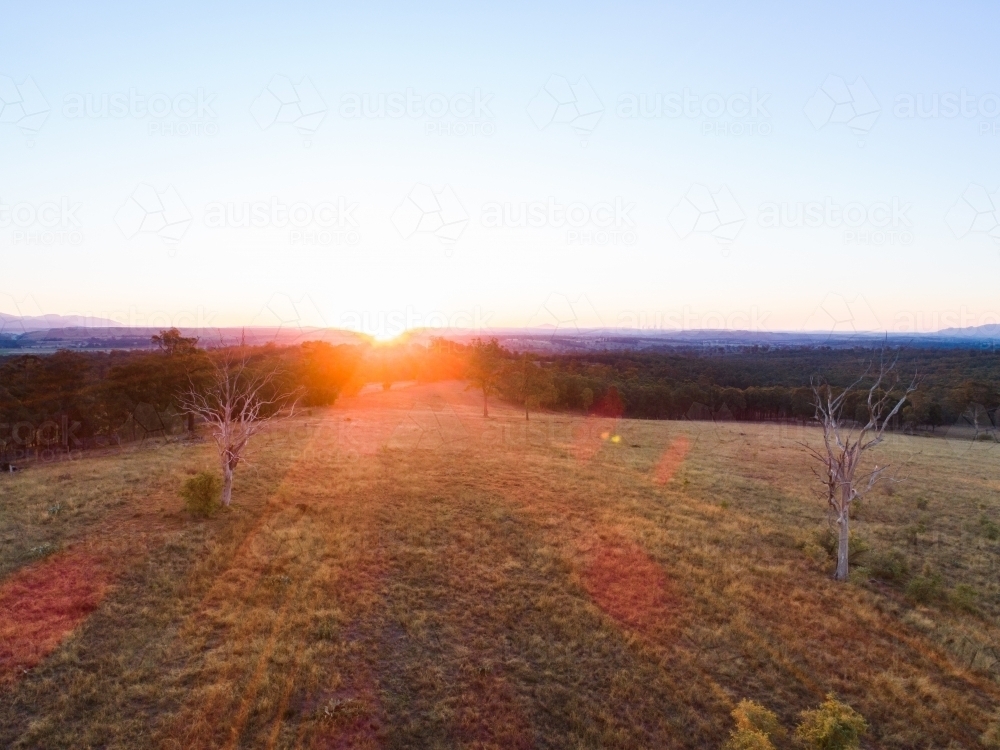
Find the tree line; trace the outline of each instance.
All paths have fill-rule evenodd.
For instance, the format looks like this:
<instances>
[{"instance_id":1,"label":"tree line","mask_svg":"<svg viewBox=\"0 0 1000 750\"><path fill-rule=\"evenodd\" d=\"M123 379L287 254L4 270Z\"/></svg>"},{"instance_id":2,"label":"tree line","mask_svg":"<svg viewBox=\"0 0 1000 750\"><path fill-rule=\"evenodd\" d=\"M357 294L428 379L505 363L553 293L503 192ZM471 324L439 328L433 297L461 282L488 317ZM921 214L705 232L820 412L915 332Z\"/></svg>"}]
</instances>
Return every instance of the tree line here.
<instances>
[{"instance_id":1,"label":"tree line","mask_svg":"<svg viewBox=\"0 0 1000 750\"><path fill-rule=\"evenodd\" d=\"M735 351L694 349L644 353L627 352L534 357L551 389L546 388L544 406L555 409L646 419L716 419L744 421L814 420L816 403L810 382L820 372L833 387L847 387L872 357L873 348L831 349L809 347L782 349L747 347ZM899 369L922 373L921 389L909 395L904 405L893 419L892 429L934 430L943 425L968 424L987 429L995 427L1000 399L1000 352L976 350L903 349L896 352ZM864 394L851 393L843 405L844 417L858 421L868 418ZM500 397L517 402L515 389L501 379L494 390ZM507 352L507 360L519 356Z\"/></svg>"},{"instance_id":2,"label":"tree line","mask_svg":"<svg viewBox=\"0 0 1000 750\"><path fill-rule=\"evenodd\" d=\"M522 408L526 417L539 408L642 419L811 420L815 417L815 398L809 383L820 372L834 388L848 386L872 351L868 348L846 349L745 347L738 349L679 349L649 352L601 352L552 355L507 350L494 339L474 341L467 345L435 338L428 344L344 345L310 342L295 346L264 345L250 348L251 367L275 369L274 390L301 393L302 406L325 406L371 382L389 388L394 382L464 379L484 395L484 412L493 397ZM185 338L174 329L154 336L155 351L59 352L49 355L30 354L0 358L0 461L9 460L20 451L80 449L184 432L193 428L193 417L182 409L178 395L192 384L204 387L214 362L227 349ZM922 383L893 418L892 429L936 430L939 426L966 423L987 429L995 427L1000 399L1000 354L994 351L973 350L898 350L900 370L921 371ZM861 422L867 415L862 394L852 393L842 406L845 417Z\"/></svg>"}]
</instances>

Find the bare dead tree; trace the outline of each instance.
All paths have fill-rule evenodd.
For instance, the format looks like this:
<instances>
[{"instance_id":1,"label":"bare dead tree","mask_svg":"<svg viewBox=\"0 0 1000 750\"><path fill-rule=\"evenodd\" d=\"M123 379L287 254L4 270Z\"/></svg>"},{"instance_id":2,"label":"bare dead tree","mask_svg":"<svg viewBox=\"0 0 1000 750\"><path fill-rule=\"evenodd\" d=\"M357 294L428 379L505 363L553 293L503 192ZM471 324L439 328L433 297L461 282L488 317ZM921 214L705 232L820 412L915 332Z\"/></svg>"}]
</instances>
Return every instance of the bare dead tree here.
<instances>
[{"instance_id":1,"label":"bare dead tree","mask_svg":"<svg viewBox=\"0 0 1000 750\"><path fill-rule=\"evenodd\" d=\"M879 357L877 373L867 393L865 423L843 419L843 408L849 396L873 371L874 363L870 364L860 378L839 393L824 380L813 377L811 383L814 396L815 418L822 424L824 444L822 449L806 448L823 465L821 479L825 487L828 503L838 525L838 552L835 579L842 581L848 578L849 523L852 504L872 489L890 466L875 463L871 469L860 469L865 455L882 442L886 428L904 405L910 393L916 390L918 381L916 375L904 389L895 368L896 360L886 363L884 349Z\"/></svg>"},{"instance_id":2,"label":"bare dead tree","mask_svg":"<svg viewBox=\"0 0 1000 750\"><path fill-rule=\"evenodd\" d=\"M231 504L234 472L238 466L246 461L245 452L252 438L266 429L276 420L291 417L297 404L294 393L283 393L278 390L276 380L280 370L274 367L257 370L251 366L250 351L242 338L239 347L226 347L213 360L207 386L199 388L192 384L180 397L181 409L200 418L208 424L218 451L223 474L222 502L226 507Z\"/></svg>"}]
</instances>

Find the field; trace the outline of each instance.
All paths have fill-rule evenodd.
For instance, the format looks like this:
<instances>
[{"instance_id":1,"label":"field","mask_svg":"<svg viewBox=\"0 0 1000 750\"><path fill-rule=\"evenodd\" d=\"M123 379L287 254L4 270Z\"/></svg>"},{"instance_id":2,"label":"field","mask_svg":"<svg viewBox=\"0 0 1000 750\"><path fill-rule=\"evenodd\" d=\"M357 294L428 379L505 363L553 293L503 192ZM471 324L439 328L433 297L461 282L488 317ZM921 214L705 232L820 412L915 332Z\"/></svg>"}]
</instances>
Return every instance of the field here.
<instances>
[{"instance_id":1,"label":"field","mask_svg":"<svg viewBox=\"0 0 1000 750\"><path fill-rule=\"evenodd\" d=\"M787 727L831 691L864 715L871 726L866 748L978 747L1000 704L1000 587L996 583L1000 543L1000 446L982 442L891 435L879 457L898 467L900 480L872 493L856 516L857 563L851 583L836 584L822 538L829 523L803 443L819 437L812 428L731 423L628 421L544 413L531 416L497 404L485 420L476 394L449 382L365 393L286 422L256 444L251 463L237 474L234 507L207 520L189 516L178 493L184 478L216 465L208 442L151 443L68 461L38 463L0 480L0 747L341 748L720 747L733 725L729 713L741 698L753 698L776 712Z\"/></svg>"}]
</instances>

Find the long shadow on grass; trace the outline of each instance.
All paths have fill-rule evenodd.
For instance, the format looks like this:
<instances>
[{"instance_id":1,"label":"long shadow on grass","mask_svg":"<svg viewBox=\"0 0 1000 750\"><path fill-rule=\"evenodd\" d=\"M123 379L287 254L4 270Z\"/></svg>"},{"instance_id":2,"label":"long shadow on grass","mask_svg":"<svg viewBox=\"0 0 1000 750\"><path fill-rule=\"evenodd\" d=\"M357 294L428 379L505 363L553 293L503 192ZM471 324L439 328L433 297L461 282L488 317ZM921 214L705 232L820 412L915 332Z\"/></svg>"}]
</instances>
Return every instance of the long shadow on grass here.
<instances>
[{"instance_id":1,"label":"long shadow on grass","mask_svg":"<svg viewBox=\"0 0 1000 750\"><path fill-rule=\"evenodd\" d=\"M704 737L690 731L697 706L679 698L689 686L676 684L655 658L606 621L588 599L561 550L549 544L541 527L498 494L471 486L458 496L435 495L434 488L398 500L400 506L385 530L388 568L386 624L373 643L384 709L387 716L386 741L388 747L460 746L501 747L704 747Z\"/></svg>"}]
</instances>

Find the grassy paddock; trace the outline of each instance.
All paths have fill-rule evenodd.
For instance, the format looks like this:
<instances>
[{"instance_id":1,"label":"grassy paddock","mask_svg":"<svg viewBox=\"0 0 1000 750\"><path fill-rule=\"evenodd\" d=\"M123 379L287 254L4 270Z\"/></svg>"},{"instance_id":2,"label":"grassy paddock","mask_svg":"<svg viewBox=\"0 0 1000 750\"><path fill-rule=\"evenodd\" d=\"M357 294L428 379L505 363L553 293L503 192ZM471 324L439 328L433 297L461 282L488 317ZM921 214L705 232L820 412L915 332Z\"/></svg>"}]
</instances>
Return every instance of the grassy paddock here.
<instances>
[{"instance_id":1,"label":"grassy paddock","mask_svg":"<svg viewBox=\"0 0 1000 750\"><path fill-rule=\"evenodd\" d=\"M829 525L803 443L817 440L816 430L766 425L597 420L550 414L524 415L497 405L485 420L474 394L448 384L363 394L286 424L257 443L252 464L239 471L233 509L203 520L186 514L178 490L187 477L215 466L210 445L173 443L45 465L0 480L0 600L24 613L0 626L0 747L719 747L733 724L728 714L741 698L753 698L776 712L788 726L832 690L868 718L870 747L975 747L1000 703L1000 593L995 579L1000 542L1000 450L988 444L891 435L882 452L903 479L875 492L857 512L853 582L836 585L823 535Z\"/></svg>"}]
</instances>

